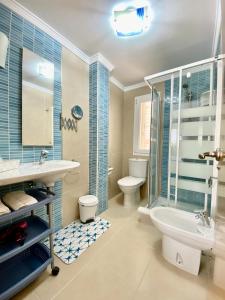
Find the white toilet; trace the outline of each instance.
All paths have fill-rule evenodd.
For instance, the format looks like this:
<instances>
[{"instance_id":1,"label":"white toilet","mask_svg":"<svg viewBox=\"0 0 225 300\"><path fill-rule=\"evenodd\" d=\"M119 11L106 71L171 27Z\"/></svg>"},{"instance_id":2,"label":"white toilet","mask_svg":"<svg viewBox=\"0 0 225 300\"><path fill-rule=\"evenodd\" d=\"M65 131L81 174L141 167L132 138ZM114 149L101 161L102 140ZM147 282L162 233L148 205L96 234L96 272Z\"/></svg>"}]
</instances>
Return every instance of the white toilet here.
<instances>
[{"instance_id":1,"label":"white toilet","mask_svg":"<svg viewBox=\"0 0 225 300\"><path fill-rule=\"evenodd\" d=\"M121 190L124 194L124 206L126 207L130 207L136 205L140 200L140 186L141 186L145 183L147 174L147 162L149 162L145 159L134 158L130 158L129 161L129 176L123 178L119 180L118 179L118 184Z\"/></svg>"}]
</instances>

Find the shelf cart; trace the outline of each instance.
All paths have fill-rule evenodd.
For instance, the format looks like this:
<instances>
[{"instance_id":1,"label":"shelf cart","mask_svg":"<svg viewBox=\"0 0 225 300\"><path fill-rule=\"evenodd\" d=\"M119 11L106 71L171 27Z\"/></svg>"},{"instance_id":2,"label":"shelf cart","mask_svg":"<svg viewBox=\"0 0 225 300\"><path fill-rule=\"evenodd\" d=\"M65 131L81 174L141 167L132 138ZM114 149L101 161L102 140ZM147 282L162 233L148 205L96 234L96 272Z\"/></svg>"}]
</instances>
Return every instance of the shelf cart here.
<instances>
[{"instance_id":1,"label":"shelf cart","mask_svg":"<svg viewBox=\"0 0 225 300\"><path fill-rule=\"evenodd\" d=\"M26 230L26 238L23 245L19 245L12 241L0 245L0 300L5 300L9 299L37 278L46 269L49 264L51 265L52 275L55 276L59 274L59 268L54 263L53 238L53 202L55 199L54 193L49 190L40 188L35 188L27 191L28 194L37 199L38 202L34 204L12 212L0 216L0 224L3 230L11 225L18 222L21 218L27 222L28 226ZM34 210L45 206L47 207L48 222L46 222L34 214ZM50 252L45 245L39 242L49 237Z\"/></svg>"}]
</instances>

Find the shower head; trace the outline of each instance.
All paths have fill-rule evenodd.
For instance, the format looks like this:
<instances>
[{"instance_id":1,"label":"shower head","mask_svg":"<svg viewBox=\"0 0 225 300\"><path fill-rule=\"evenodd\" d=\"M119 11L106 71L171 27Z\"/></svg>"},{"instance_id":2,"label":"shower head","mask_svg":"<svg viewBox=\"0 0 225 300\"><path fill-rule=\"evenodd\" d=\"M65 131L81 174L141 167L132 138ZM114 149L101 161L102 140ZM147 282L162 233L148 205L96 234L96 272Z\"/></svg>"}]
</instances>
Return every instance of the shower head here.
<instances>
[{"instance_id":1,"label":"shower head","mask_svg":"<svg viewBox=\"0 0 225 300\"><path fill-rule=\"evenodd\" d=\"M187 83L185 83L181 86L185 89L189 89L187 88L189 87Z\"/></svg>"}]
</instances>

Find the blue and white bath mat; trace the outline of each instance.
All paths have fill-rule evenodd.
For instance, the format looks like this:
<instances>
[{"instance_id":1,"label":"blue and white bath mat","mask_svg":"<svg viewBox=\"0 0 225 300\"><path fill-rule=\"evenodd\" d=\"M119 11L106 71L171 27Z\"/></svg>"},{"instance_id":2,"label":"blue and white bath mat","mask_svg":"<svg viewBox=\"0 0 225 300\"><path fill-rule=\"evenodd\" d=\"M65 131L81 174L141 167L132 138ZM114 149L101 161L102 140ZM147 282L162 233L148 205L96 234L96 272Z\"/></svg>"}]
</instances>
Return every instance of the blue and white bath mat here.
<instances>
[{"instance_id":1,"label":"blue and white bath mat","mask_svg":"<svg viewBox=\"0 0 225 300\"><path fill-rule=\"evenodd\" d=\"M55 233L53 238L54 252L65 264L70 264L76 260L80 255L82 253L102 235L111 225L107 220L98 217L92 222L87 224L83 224L79 221L75 221L64 228ZM48 241L44 242L49 247Z\"/></svg>"}]
</instances>

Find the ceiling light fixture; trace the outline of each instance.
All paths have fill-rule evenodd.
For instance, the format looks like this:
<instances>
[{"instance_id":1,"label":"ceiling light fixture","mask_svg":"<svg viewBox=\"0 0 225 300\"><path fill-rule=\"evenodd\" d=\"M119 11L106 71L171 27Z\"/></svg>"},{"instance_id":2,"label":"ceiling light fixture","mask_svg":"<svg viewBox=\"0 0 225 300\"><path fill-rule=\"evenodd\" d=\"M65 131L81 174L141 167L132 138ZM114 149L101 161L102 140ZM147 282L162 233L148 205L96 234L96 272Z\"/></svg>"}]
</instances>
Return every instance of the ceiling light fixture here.
<instances>
[{"instance_id":1,"label":"ceiling light fixture","mask_svg":"<svg viewBox=\"0 0 225 300\"><path fill-rule=\"evenodd\" d=\"M113 29L118 37L128 37L140 35L147 31L149 29L151 20L149 2L145 1L135 1L125 2L118 5L114 7L111 21Z\"/></svg>"},{"instance_id":2,"label":"ceiling light fixture","mask_svg":"<svg viewBox=\"0 0 225 300\"><path fill-rule=\"evenodd\" d=\"M0 32L0 68L5 68L6 60L7 56L7 52L9 41L7 37L4 33Z\"/></svg>"},{"instance_id":3,"label":"ceiling light fixture","mask_svg":"<svg viewBox=\"0 0 225 300\"><path fill-rule=\"evenodd\" d=\"M191 72L187 72L186 77L189 78L191 77Z\"/></svg>"}]
</instances>

